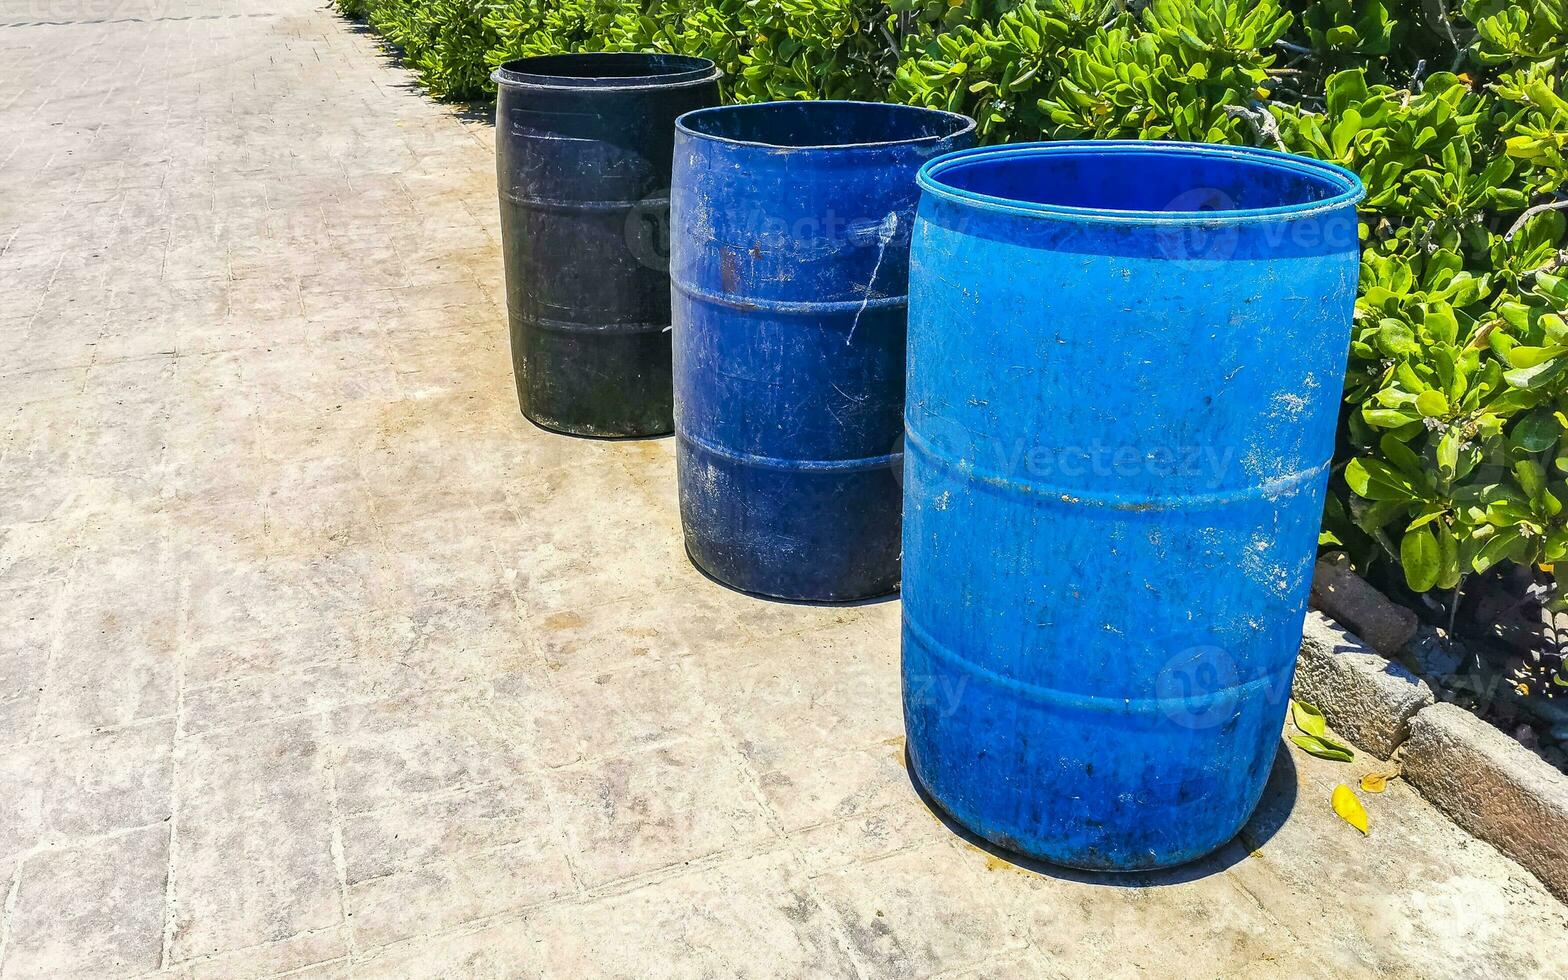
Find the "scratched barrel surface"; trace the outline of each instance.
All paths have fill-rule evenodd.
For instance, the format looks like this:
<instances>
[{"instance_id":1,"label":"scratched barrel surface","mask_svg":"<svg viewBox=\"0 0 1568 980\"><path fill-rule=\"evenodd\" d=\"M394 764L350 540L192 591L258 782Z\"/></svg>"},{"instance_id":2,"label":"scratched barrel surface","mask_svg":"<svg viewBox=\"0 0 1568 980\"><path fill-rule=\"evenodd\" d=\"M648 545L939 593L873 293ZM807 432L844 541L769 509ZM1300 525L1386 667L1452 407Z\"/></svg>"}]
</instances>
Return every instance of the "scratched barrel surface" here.
<instances>
[{"instance_id":1,"label":"scratched barrel surface","mask_svg":"<svg viewBox=\"0 0 1568 980\"><path fill-rule=\"evenodd\" d=\"M521 411L543 428L579 435L614 437L664 434L672 430L667 241L668 194L675 119L684 112L718 103L717 68L705 59L656 54L598 53L535 57L509 62L497 69L497 165L512 358Z\"/></svg>"},{"instance_id":2,"label":"scratched barrel surface","mask_svg":"<svg viewBox=\"0 0 1568 980\"><path fill-rule=\"evenodd\" d=\"M1300 639L1336 425L1357 278L1356 177L1334 166L1266 151L1162 143L1066 142L967 151L927 164L912 245L904 535L903 686L908 749L914 773L936 802L962 824L1001 846L1049 861L1087 869L1136 870L1183 864L1232 839L1256 806L1275 756Z\"/></svg>"},{"instance_id":3,"label":"scratched barrel surface","mask_svg":"<svg viewBox=\"0 0 1568 980\"><path fill-rule=\"evenodd\" d=\"M903 395L908 243L917 196L914 174L929 158L972 143L973 122L964 116L903 106L827 101L736 106L688 113L677 124L671 222L677 457L681 513L688 552L700 569L736 589L785 599L839 601L884 594L896 588L899 579L900 437Z\"/></svg>"}]
</instances>

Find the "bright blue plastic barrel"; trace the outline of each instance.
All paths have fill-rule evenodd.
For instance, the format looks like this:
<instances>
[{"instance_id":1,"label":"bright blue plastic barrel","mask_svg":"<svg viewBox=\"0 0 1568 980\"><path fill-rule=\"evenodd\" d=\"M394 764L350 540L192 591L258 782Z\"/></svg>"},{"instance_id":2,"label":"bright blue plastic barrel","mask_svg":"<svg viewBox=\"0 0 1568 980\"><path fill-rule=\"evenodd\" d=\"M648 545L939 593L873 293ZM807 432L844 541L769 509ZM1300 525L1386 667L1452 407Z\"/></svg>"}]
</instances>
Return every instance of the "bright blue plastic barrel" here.
<instances>
[{"instance_id":1,"label":"bright blue plastic barrel","mask_svg":"<svg viewBox=\"0 0 1568 980\"><path fill-rule=\"evenodd\" d=\"M1196 859L1232 839L1256 806L1276 752L1300 639L1335 431L1358 271L1356 203L1364 191L1352 173L1313 160L1243 148L1149 142L1057 142L957 152L925 165L912 249L904 543L903 698L913 772L939 805L978 835L1014 851L1079 869L1148 870Z\"/></svg>"},{"instance_id":2,"label":"bright blue plastic barrel","mask_svg":"<svg viewBox=\"0 0 1568 980\"><path fill-rule=\"evenodd\" d=\"M905 106L824 101L743 105L689 112L677 121L671 216L675 413L680 504L687 549L697 566L729 586L768 596L802 600L852 600L891 592L899 582L900 444L904 383L909 238L917 200L916 171L933 156L972 144L973 121L963 116Z\"/></svg>"}]
</instances>

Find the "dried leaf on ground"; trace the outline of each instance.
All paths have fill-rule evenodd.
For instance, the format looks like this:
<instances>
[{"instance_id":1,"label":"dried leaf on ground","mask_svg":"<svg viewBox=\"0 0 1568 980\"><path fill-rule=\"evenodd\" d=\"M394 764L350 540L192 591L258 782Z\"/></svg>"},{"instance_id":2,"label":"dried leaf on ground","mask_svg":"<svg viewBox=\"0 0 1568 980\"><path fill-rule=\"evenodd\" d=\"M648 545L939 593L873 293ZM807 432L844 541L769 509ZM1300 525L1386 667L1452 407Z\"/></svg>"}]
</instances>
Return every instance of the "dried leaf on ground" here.
<instances>
[{"instance_id":1,"label":"dried leaf on ground","mask_svg":"<svg viewBox=\"0 0 1568 980\"><path fill-rule=\"evenodd\" d=\"M1363 791L1374 793L1381 793L1386 790L1390 781L1400 774L1396 771L1391 772L1385 771L1374 771L1363 776L1360 781L1360 786Z\"/></svg>"}]
</instances>

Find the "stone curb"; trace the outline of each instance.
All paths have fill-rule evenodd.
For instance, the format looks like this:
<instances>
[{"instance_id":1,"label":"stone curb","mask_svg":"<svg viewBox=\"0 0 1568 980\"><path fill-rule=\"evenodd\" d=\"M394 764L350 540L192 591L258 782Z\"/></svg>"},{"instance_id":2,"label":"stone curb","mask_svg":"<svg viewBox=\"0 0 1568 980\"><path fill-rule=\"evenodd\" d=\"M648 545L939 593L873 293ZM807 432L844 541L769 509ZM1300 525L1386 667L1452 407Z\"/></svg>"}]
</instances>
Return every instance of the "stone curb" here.
<instances>
[{"instance_id":1,"label":"stone curb","mask_svg":"<svg viewBox=\"0 0 1568 980\"><path fill-rule=\"evenodd\" d=\"M1568 778L1493 726L1456 705L1440 703L1421 710L1413 720L1401 756L1404 777L1432 803L1471 834L1486 841L1535 874L1558 897L1568 903Z\"/></svg>"},{"instance_id":2,"label":"stone curb","mask_svg":"<svg viewBox=\"0 0 1568 980\"><path fill-rule=\"evenodd\" d=\"M1335 621L1346 624L1365 643L1386 656L1394 657L1417 632L1419 621L1413 612L1391 601L1347 566L1325 559L1319 559L1314 568L1310 599L1312 608L1322 610Z\"/></svg>"},{"instance_id":3,"label":"stone curb","mask_svg":"<svg viewBox=\"0 0 1568 980\"><path fill-rule=\"evenodd\" d=\"M1387 759L1408 735L1411 718L1435 701L1431 688L1403 666L1382 656L1355 635L1317 611L1308 611L1293 685L1292 696L1320 708L1335 731L1381 759Z\"/></svg>"},{"instance_id":4,"label":"stone curb","mask_svg":"<svg viewBox=\"0 0 1568 980\"><path fill-rule=\"evenodd\" d=\"M1568 903L1568 777L1483 720L1454 704L1436 703L1431 688L1401 664L1390 661L1327 616L1314 610L1307 613L1292 695L1321 709L1334 731L1384 761L1398 749L1403 775L1426 799L1471 835L1487 842L1537 876L1558 897Z\"/></svg>"}]
</instances>

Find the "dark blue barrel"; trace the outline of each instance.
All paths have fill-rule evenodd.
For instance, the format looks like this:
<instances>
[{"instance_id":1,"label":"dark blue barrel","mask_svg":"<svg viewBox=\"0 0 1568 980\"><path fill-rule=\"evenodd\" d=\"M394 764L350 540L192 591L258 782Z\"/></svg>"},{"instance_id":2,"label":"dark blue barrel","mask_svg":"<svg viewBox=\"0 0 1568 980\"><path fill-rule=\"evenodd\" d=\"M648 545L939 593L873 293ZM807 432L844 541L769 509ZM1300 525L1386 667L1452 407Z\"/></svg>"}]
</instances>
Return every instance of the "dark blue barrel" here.
<instances>
[{"instance_id":1,"label":"dark blue barrel","mask_svg":"<svg viewBox=\"0 0 1568 980\"><path fill-rule=\"evenodd\" d=\"M697 111L678 120L671 211L671 251L677 451L681 511L688 553L701 569L732 587L768 596L805 600L849 600L891 592L899 582L900 436L904 378L908 245L918 193L913 177L927 159L972 144L973 121L964 116L904 106L825 101L758 104Z\"/></svg>"},{"instance_id":2,"label":"dark blue barrel","mask_svg":"<svg viewBox=\"0 0 1568 980\"><path fill-rule=\"evenodd\" d=\"M718 103L718 69L705 59L660 54L596 53L534 57L508 62L497 69L497 169L512 355L521 411L545 429L587 436L638 436L668 433L673 426L667 249L668 194L675 119L686 111Z\"/></svg>"},{"instance_id":3,"label":"dark blue barrel","mask_svg":"<svg viewBox=\"0 0 1568 980\"><path fill-rule=\"evenodd\" d=\"M1166 867L1200 857L1230 840L1254 810L1275 756L1300 639L1336 425L1358 270L1356 203L1364 193L1353 174L1323 163L1261 150L1153 142L1061 142L959 152L923 167L911 263L904 545L903 693L909 752L916 777L953 818L1000 846L1055 863L1090 869L1131 870Z\"/></svg>"}]
</instances>

